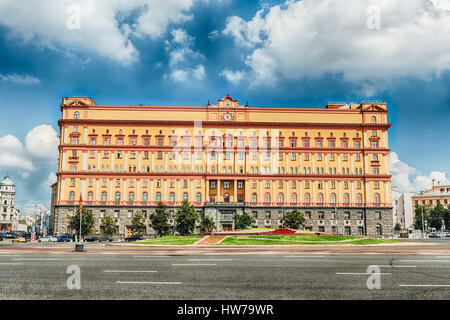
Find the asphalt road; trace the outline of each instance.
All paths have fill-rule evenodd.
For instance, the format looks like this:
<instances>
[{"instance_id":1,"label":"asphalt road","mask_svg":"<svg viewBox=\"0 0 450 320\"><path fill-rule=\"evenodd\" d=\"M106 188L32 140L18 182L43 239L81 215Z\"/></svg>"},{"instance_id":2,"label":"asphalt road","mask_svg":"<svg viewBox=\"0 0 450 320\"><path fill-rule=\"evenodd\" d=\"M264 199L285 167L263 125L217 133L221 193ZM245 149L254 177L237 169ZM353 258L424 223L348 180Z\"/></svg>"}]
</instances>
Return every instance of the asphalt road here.
<instances>
[{"instance_id":1,"label":"asphalt road","mask_svg":"<svg viewBox=\"0 0 450 320\"><path fill-rule=\"evenodd\" d=\"M176 299L236 299L240 300L255 299L393 299L450 299L450 255L420 255L346 254L262 254L167 255L135 254L41 253L28 253L0 251L0 299ZM67 285L68 274L67 269L71 264L80 268L80 289L69 289ZM368 277L367 268L372 265L378 266L380 274L371 275L380 279L380 289L368 289L367 284Z\"/></svg>"}]
</instances>

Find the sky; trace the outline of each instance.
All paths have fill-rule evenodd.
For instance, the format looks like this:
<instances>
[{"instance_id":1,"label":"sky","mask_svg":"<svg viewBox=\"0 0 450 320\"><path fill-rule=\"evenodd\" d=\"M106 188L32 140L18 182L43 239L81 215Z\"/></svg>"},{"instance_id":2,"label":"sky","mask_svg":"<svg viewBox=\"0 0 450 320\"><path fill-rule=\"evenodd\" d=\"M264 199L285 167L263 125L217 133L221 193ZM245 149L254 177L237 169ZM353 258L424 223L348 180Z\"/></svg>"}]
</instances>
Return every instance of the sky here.
<instances>
[{"instance_id":1,"label":"sky","mask_svg":"<svg viewBox=\"0 0 450 320\"><path fill-rule=\"evenodd\" d=\"M400 190L417 192L430 187L432 178L449 185L450 161L450 144L448 140L450 117L450 0L334 0L270 1L208 0L39 0L0 0L0 176L8 174L16 183L16 206L24 213L32 212L36 206L49 209L50 185L56 181L58 133L61 99L66 96L90 96L99 104L139 104L205 106L209 100L213 103L227 94L250 106L299 107L322 107L329 102L356 102L380 100L388 102L389 137L392 184Z\"/></svg>"}]
</instances>

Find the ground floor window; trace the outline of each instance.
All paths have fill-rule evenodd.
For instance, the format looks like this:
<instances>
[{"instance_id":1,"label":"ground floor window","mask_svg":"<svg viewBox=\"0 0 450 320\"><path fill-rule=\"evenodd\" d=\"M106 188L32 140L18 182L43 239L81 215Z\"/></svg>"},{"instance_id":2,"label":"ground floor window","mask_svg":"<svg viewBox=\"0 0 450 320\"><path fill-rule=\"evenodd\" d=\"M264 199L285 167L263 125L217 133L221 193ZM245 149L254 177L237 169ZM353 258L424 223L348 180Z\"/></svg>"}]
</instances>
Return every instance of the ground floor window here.
<instances>
[{"instance_id":1,"label":"ground floor window","mask_svg":"<svg viewBox=\"0 0 450 320\"><path fill-rule=\"evenodd\" d=\"M382 228L380 225L376 227L376 235L382 235Z\"/></svg>"},{"instance_id":2,"label":"ground floor window","mask_svg":"<svg viewBox=\"0 0 450 320\"><path fill-rule=\"evenodd\" d=\"M363 235L364 233L364 228L362 227L358 227L358 235Z\"/></svg>"},{"instance_id":3,"label":"ground floor window","mask_svg":"<svg viewBox=\"0 0 450 320\"><path fill-rule=\"evenodd\" d=\"M345 233L343 234L347 235L351 235L351 227L345 227Z\"/></svg>"},{"instance_id":4,"label":"ground floor window","mask_svg":"<svg viewBox=\"0 0 450 320\"><path fill-rule=\"evenodd\" d=\"M319 226L318 228L318 232L325 232L324 227L325 226Z\"/></svg>"}]
</instances>

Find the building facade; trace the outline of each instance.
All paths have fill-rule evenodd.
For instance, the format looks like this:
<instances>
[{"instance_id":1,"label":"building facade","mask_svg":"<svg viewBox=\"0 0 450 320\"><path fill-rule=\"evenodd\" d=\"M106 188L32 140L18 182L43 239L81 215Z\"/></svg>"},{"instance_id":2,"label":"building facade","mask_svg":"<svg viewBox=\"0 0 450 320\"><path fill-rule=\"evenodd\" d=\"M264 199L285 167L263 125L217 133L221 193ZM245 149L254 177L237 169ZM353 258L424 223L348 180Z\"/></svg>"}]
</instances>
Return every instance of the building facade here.
<instances>
[{"instance_id":1,"label":"building facade","mask_svg":"<svg viewBox=\"0 0 450 320\"><path fill-rule=\"evenodd\" d=\"M392 190L392 194L391 199L392 197L393 215L393 225L399 223L402 227L407 229L413 227L414 221L414 209L413 204L412 197L416 195L415 193L405 192L401 192L393 187Z\"/></svg>"},{"instance_id":2,"label":"building facade","mask_svg":"<svg viewBox=\"0 0 450 320\"><path fill-rule=\"evenodd\" d=\"M432 188L427 190L421 191L420 194L412 196L412 200L413 206L419 205L424 206L434 207L439 203L443 205L447 209L450 205L450 185L445 185L441 186L439 181L436 185L436 182L434 178L432 181Z\"/></svg>"},{"instance_id":3,"label":"building facade","mask_svg":"<svg viewBox=\"0 0 450 320\"><path fill-rule=\"evenodd\" d=\"M18 225L18 211L15 206L15 185L13 181L9 176L5 176L1 182L0 180L0 201L1 205L0 214L0 230L9 230L7 231L15 230Z\"/></svg>"},{"instance_id":4,"label":"building facade","mask_svg":"<svg viewBox=\"0 0 450 320\"><path fill-rule=\"evenodd\" d=\"M202 107L158 106L146 105L133 106L97 105L91 97L64 97L61 106L59 160L53 221L62 226L57 233L69 232L67 225L81 198L84 206L94 213L97 231L103 216L110 215L118 222L118 234L129 235L132 216L140 209L147 218L158 202L164 202L172 213L186 199L196 207L201 217L212 216L219 231L233 229L233 215L247 212L256 218L258 226L281 227L284 213L296 208L305 214L307 220L306 229L317 232L387 236L392 233L392 206L390 182L387 111L386 103L376 102L356 104L330 104L323 108L269 108L240 105L237 100L227 96L215 103Z\"/></svg>"}]
</instances>

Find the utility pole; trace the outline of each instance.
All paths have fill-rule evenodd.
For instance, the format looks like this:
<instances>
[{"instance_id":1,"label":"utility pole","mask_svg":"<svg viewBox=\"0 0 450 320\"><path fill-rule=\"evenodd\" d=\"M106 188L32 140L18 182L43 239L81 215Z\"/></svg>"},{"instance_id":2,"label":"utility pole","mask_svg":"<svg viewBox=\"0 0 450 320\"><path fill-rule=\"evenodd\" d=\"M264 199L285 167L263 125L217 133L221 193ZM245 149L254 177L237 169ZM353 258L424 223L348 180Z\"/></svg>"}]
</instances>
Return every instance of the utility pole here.
<instances>
[{"instance_id":1,"label":"utility pole","mask_svg":"<svg viewBox=\"0 0 450 320\"><path fill-rule=\"evenodd\" d=\"M422 238L424 238L424 219L423 206L421 207L422 211Z\"/></svg>"}]
</instances>

